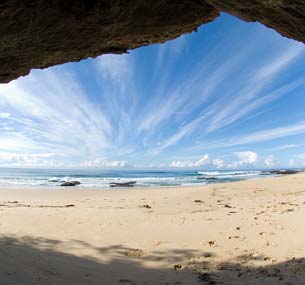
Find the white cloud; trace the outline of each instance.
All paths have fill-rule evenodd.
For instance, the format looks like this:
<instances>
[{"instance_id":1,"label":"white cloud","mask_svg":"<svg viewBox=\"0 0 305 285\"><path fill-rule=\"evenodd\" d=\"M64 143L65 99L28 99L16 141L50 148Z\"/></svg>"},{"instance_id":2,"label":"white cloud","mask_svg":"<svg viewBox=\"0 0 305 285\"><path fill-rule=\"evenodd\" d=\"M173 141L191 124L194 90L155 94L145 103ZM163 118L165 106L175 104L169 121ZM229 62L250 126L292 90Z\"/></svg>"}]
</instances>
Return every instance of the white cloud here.
<instances>
[{"instance_id":1,"label":"white cloud","mask_svg":"<svg viewBox=\"0 0 305 285\"><path fill-rule=\"evenodd\" d=\"M237 55L235 52L230 56L225 58L219 57L219 53L223 53L226 44L224 40L211 50L209 57L203 55L192 67L188 72L183 73L183 78L177 82L173 88L168 82L172 81L168 73L174 70L167 70L170 68L175 68L175 62L168 62L173 54L177 57L185 48L185 42L186 36L172 41L173 46L169 43L160 45L156 65L156 69L160 77L158 81L158 86L161 86L157 91L155 95L149 102L148 107L144 109L139 131L146 131L150 133L163 123L176 116L184 112L189 114L196 109L213 96L220 82L232 74L232 69L236 66L240 66L241 63L249 57L249 49L253 48L250 42L248 47L244 45ZM198 120L196 118L187 123L183 124L185 127L179 128L178 132L169 138L162 144L165 148L174 144L187 135L193 132L197 128L191 128L205 117L204 114L200 114Z\"/></svg>"},{"instance_id":2,"label":"white cloud","mask_svg":"<svg viewBox=\"0 0 305 285\"><path fill-rule=\"evenodd\" d=\"M10 113L4 112L0 112L0 119L5 119L10 117L12 115Z\"/></svg>"},{"instance_id":3,"label":"white cloud","mask_svg":"<svg viewBox=\"0 0 305 285\"><path fill-rule=\"evenodd\" d=\"M256 167L256 168L269 167L273 167L277 164L277 160L275 159L273 155L269 155L266 157L259 156L256 152L252 151L243 151L239 152L232 153L237 160L231 159L227 162L220 158L211 158L206 153L201 159L197 160L176 160L171 163L171 167L178 168L199 168L205 166L206 169L239 169L251 167L251 168ZM301 157L302 155L298 156Z\"/></svg>"},{"instance_id":4,"label":"white cloud","mask_svg":"<svg viewBox=\"0 0 305 285\"><path fill-rule=\"evenodd\" d=\"M252 151L244 151L242 152L237 152L233 153L237 156L238 160L239 161L235 161L227 165L228 168L239 168L245 166L249 166L254 165L258 160L258 154Z\"/></svg>"},{"instance_id":5,"label":"white cloud","mask_svg":"<svg viewBox=\"0 0 305 285\"><path fill-rule=\"evenodd\" d=\"M7 110L0 116L5 119L5 124L0 125L0 150L6 152L25 153L31 155L42 153L46 153L51 150L58 153L64 153L73 160L83 157L90 157L102 152L112 145L112 127L104 111L92 102L72 74L68 73L64 70L60 70L60 77L53 69L49 69L42 72L35 72L28 76L4 85L0 85L0 110ZM30 163L34 163L33 159Z\"/></svg>"},{"instance_id":6,"label":"white cloud","mask_svg":"<svg viewBox=\"0 0 305 285\"><path fill-rule=\"evenodd\" d=\"M127 161L123 160L109 160L101 158L97 158L94 160L86 161L81 165L88 167L93 167L110 168L123 168L132 167Z\"/></svg>"},{"instance_id":7,"label":"white cloud","mask_svg":"<svg viewBox=\"0 0 305 285\"><path fill-rule=\"evenodd\" d=\"M135 84L137 78L134 67L134 58L133 54L124 54L122 55L104 55L98 58L96 61L95 67L97 71L95 78L98 88L99 95L98 98L102 112L105 113L111 124L111 145L119 147L121 149L127 145L126 140L130 139L130 133L138 129L135 125L136 123L134 118L139 110L140 95L138 89L138 85Z\"/></svg>"},{"instance_id":8,"label":"white cloud","mask_svg":"<svg viewBox=\"0 0 305 285\"><path fill-rule=\"evenodd\" d=\"M284 150L298 147L302 145L303 144L287 144L283 145L273 148L273 150Z\"/></svg>"},{"instance_id":9,"label":"white cloud","mask_svg":"<svg viewBox=\"0 0 305 285\"><path fill-rule=\"evenodd\" d=\"M206 59L205 57L203 62L198 62L197 66L192 73L186 75L174 90L162 90L161 94L152 100L149 105L149 110L145 110L145 115L139 128L139 131L152 131L162 123L181 112L190 113L205 102L213 95L219 83L230 75L234 66L241 64L243 60L247 58L249 49L245 48L237 55L235 54L227 60L228 59L219 61L219 57L215 50L212 58ZM208 117L212 115L216 110L209 110L204 111L198 116L188 122L183 124L176 133L167 138L161 143L161 147L156 150L157 153L170 146L174 145L186 136L191 134L204 124L201 123ZM221 50L222 46L219 46L219 50ZM218 66L217 70L214 66ZM167 93L167 97L163 95Z\"/></svg>"},{"instance_id":10,"label":"white cloud","mask_svg":"<svg viewBox=\"0 0 305 285\"><path fill-rule=\"evenodd\" d=\"M104 55L99 57L97 62L101 73L101 76L107 81L112 81L115 85L121 89L121 91L125 91L126 85L130 79L131 75L132 75L133 67L130 61L130 56L126 55L127 54L119 55L112 55L108 54L110 55Z\"/></svg>"},{"instance_id":11,"label":"white cloud","mask_svg":"<svg viewBox=\"0 0 305 285\"><path fill-rule=\"evenodd\" d=\"M162 144L157 150L158 151L160 151L170 146L175 144L179 141L184 137L188 135L194 131L198 126L202 120L204 118L199 118L195 120L182 127L181 129L172 136L167 139Z\"/></svg>"},{"instance_id":12,"label":"white cloud","mask_svg":"<svg viewBox=\"0 0 305 285\"><path fill-rule=\"evenodd\" d=\"M303 121L292 125L281 127L265 130L256 132L247 136L242 137L237 140L235 145L257 142L266 141L289 136L300 134L305 132L305 122Z\"/></svg>"},{"instance_id":13,"label":"white cloud","mask_svg":"<svg viewBox=\"0 0 305 285\"><path fill-rule=\"evenodd\" d=\"M295 163L293 159L290 159L288 164L290 168L291 167L295 165Z\"/></svg>"},{"instance_id":14,"label":"white cloud","mask_svg":"<svg viewBox=\"0 0 305 285\"><path fill-rule=\"evenodd\" d=\"M210 159L208 154L205 154L204 156L194 163L199 166L203 166L208 164L210 163Z\"/></svg>"},{"instance_id":15,"label":"white cloud","mask_svg":"<svg viewBox=\"0 0 305 285\"><path fill-rule=\"evenodd\" d=\"M171 163L171 167L178 168L186 168L199 167L207 165L210 163L210 159L208 154L205 154L203 157L196 161L191 161L187 160L183 161L174 161Z\"/></svg>"},{"instance_id":16,"label":"white cloud","mask_svg":"<svg viewBox=\"0 0 305 285\"><path fill-rule=\"evenodd\" d=\"M60 162L56 159L64 155L61 154L53 153L41 153L37 154L19 153L4 152L0 152L0 165L5 166L61 166L64 164Z\"/></svg>"},{"instance_id":17,"label":"white cloud","mask_svg":"<svg viewBox=\"0 0 305 285\"><path fill-rule=\"evenodd\" d=\"M163 93L161 97L155 96L148 105L143 112L142 119L138 129L139 132L143 131L147 131L151 132L157 128L161 123L169 119L173 114L179 107L182 102L183 98L179 92L173 92L165 97Z\"/></svg>"},{"instance_id":18,"label":"white cloud","mask_svg":"<svg viewBox=\"0 0 305 285\"><path fill-rule=\"evenodd\" d=\"M259 131L237 137L236 136L232 138L229 137L224 140L215 141L207 143L204 148L223 148L242 145L254 143L258 143L277 139L301 134L305 132L305 120L297 123L290 125L272 128ZM195 148L199 149L202 148L200 145Z\"/></svg>"},{"instance_id":19,"label":"white cloud","mask_svg":"<svg viewBox=\"0 0 305 285\"><path fill-rule=\"evenodd\" d=\"M268 156L268 157L264 159L264 162L265 166L269 167L273 167L275 164L275 160L273 156L271 155Z\"/></svg>"},{"instance_id":20,"label":"white cloud","mask_svg":"<svg viewBox=\"0 0 305 285\"><path fill-rule=\"evenodd\" d=\"M287 49L283 51L281 55L276 57L275 59L269 62L264 66L256 72L256 78L259 80L265 80L265 78L271 78L278 73L284 69L303 52L304 52L304 48L302 44L298 43L296 43L298 44L292 43Z\"/></svg>"},{"instance_id":21,"label":"white cloud","mask_svg":"<svg viewBox=\"0 0 305 285\"><path fill-rule=\"evenodd\" d=\"M166 96L159 96L158 100L152 101L150 105L151 109L145 111L145 115L140 126L139 131L152 131L163 122L176 115L180 112L185 112L190 113L201 105L201 111L189 120L184 122L177 132L166 138L161 142L161 146L155 149L156 154L164 149L174 145L187 136L200 129L204 132L210 133L216 131L239 121L239 119L244 118L255 110L262 107L299 88L305 84L305 78L299 78L289 83L274 87L273 83L280 73L285 71L288 66L294 62L300 55L304 54L304 49L303 45L296 43L293 44L286 44L280 53L276 52L270 56L265 60L259 61L256 68L249 68L243 71L243 75L244 79L233 85L228 87L223 91L221 96L218 96L208 104L202 105L207 99L217 94L218 87L229 79L231 74L237 72L239 67L248 59L249 53L243 50L235 57L223 61L219 68L210 70L210 65L215 66L216 58L210 59L204 64L205 68L204 73L201 69L196 70L198 74L192 74L188 78L187 75L174 91L169 90ZM200 77L200 84L196 81ZM196 87L201 86L200 91Z\"/></svg>"},{"instance_id":22,"label":"white cloud","mask_svg":"<svg viewBox=\"0 0 305 285\"><path fill-rule=\"evenodd\" d=\"M299 56L304 52L304 47L300 44L295 45L290 45L285 49L283 51L281 55L274 54L270 61L264 61L262 67L255 70L254 74L249 73L249 78L243 82L239 89L235 90L228 89L226 96L221 96L214 104L209 107L212 115L207 124L206 132L212 132L229 125L248 114L254 110L273 101L299 87L305 84L304 78L298 79L288 84L269 92L265 95L262 93L274 80L277 75L281 72ZM228 104L228 97L230 101Z\"/></svg>"},{"instance_id":23,"label":"white cloud","mask_svg":"<svg viewBox=\"0 0 305 285\"><path fill-rule=\"evenodd\" d=\"M252 151L245 151L243 152L235 152L236 156L238 157L241 164L254 164L258 159L258 154Z\"/></svg>"},{"instance_id":24,"label":"white cloud","mask_svg":"<svg viewBox=\"0 0 305 285\"><path fill-rule=\"evenodd\" d=\"M224 167L226 166L223 160L221 159L213 159L212 161L212 165L216 167L218 169L226 168Z\"/></svg>"},{"instance_id":25,"label":"white cloud","mask_svg":"<svg viewBox=\"0 0 305 285\"><path fill-rule=\"evenodd\" d=\"M195 164L189 161L172 161L171 166L171 167L178 168L184 168L193 167L194 165Z\"/></svg>"},{"instance_id":26,"label":"white cloud","mask_svg":"<svg viewBox=\"0 0 305 285\"><path fill-rule=\"evenodd\" d=\"M255 95L247 97L243 94L240 98L234 98L233 103L228 105L226 108L219 110L215 112L215 116L210 120L207 129L208 133L231 124L235 122L249 114L256 109L261 108L265 105L269 104L283 96L288 94L305 84L305 78L301 78L291 82L276 89L271 92L264 94L259 92L264 88L258 89L260 84L256 83L252 85L254 86L249 86L249 90L244 90L244 93L247 94L255 93ZM220 101L218 104L222 104Z\"/></svg>"},{"instance_id":27,"label":"white cloud","mask_svg":"<svg viewBox=\"0 0 305 285\"><path fill-rule=\"evenodd\" d=\"M298 154L297 157L301 159L305 159L305 153L300 153L302 154Z\"/></svg>"}]
</instances>

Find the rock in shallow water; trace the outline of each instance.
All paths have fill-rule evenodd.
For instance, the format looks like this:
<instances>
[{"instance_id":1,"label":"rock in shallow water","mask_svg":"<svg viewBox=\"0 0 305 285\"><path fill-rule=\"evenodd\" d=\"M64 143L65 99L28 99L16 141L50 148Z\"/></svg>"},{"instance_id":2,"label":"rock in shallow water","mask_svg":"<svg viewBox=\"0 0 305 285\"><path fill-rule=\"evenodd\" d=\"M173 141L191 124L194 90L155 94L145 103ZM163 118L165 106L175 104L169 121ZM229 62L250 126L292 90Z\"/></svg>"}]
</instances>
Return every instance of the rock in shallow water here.
<instances>
[{"instance_id":1,"label":"rock in shallow water","mask_svg":"<svg viewBox=\"0 0 305 285\"><path fill-rule=\"evenodd\" d=\"M64 182L60 185L63 186L76 186L82 184L78 181L67 181L65 182Z\"/></svg>"},{"instance_id":2,"label":"rock in shallow water","mask_svg":"<svg viewBox=\"0 0 305 285\"><path fill-rule=\"evenodd\" d=\"M285 175L292 174L296 174L302 171L299 170L273 170L268 173L274 174Z\"/></svg>"},{"instance_id":3,"label":"rock in shallow water","mask_svg":"<svg viewBox=\"0 0 305 285\"><path fill-rule=\"evenodd\" d=\"M133 187L136 183L136 181L131 181L127 182L113 182L109 183L109 186L112 187Z\"/></svg>"}]
</instances>

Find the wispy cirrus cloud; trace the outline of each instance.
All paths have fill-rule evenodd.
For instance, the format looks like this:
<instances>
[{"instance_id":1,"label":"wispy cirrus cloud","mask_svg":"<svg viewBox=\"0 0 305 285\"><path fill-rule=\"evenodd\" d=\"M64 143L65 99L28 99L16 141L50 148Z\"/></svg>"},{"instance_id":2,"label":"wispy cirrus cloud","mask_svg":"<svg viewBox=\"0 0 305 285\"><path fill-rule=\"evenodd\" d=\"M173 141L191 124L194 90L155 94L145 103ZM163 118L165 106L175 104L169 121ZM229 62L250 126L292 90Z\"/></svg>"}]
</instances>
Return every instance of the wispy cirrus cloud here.
<instances>
[{"instance_id":1,"label":"wispy cirrus cloud","mask_svg":"<svg viewBox=\"0 0 305 285\"><path fill-rule=\"evenodd\" d=\"M240 90L226 90L225 92L229 94L230 102L227 101L227 96L223 96L211 107L216 109L207 123L206 131L210 132L215 131L233 123L258 108L275 100L284 95L305 84L304 78L299 79L292 83L274 89L271 92L265 89L268 85L273 83L277 75L305 52L303 45L290 45L279 55L275 54L272 59L263 64L258 70L252 71L252 70L247 74L249 75L248 80L241 82Z\"/></svg>"},{"instance_id":2,"label":"wispy cirrus cloud","mask_svg":"<svg viewBox=\"0 0 305 285\"><path fill-rule=\"evenodd\" d=\"M273 147L272 150L277 151L292 149L300 147L305 145L305 144L283 144L285 145L276 146L278 147Z\"/></svg>"},{"instance_id":3,"label":"wispy cirrus cloud","mask_svg":"<svg viewBox=\"0 0 305 285\"><path fill-rule=\"evenodd\" d=\"M199 84L194 80L198 75L193 74L182 83L178 93L170 94L168 100L163 104L149 117L154 124L158 125L165 119L169 119L180 109L184 112L190 114L188 120L178 127L176 132L163 140L157 150L162 150L177 143L184 138L200 130L203 138L205 134L213 133L233 125L241 120L249 117L257 110L269 105L273 102L291 93L305 85L305 77L301 76L288 83L280 80L282 73L285 73L291 64L297 62L297 59L305 55L305 48L301 43L284 43L283 48L270 55L267 60L263 59L259 60L252 68L246 65L249 61L249 57L253 56L253 47L247 50L247 44L235 57L221 58L223 62L219 67L208 74L204 73L200 73L201 87L202 91L195 96L188 91L194 91L194 85ZM214 61L209 58L207 63L202 63L209 71L209 63ZM242 65L247 66L241 71ZM147 130L152 126L148 124ZM235 79L240 77L240 81Z\"/></svg>"},{"instance_id":4,"label":"wispy cirrus cloud","mask_svg":"<svg viewBox=\"0 0 305 285\"><path fill-rule=\"evenodd\" d=\"M256 143L260 143L277 139L284 138L301 134L305 133L305 120L297 123L285 126L277 127L263 130L240 136L233 137L229 137L224 140L210 142L204 146L198 146L197 149L204 148L226 148L230 147Z\"/></svg>"},{"instance_id":5,"label":"wispy cirrus cloud","mask_svg":"<svg viewBox=\"0 0 305 285\"><path fill-rule=\"evenodd\" d=\"M0 86L0 110L5 110L11 114L5 121L11 126L11 130L3 130L0 135L0 149L14 152L18 151L47 152L51 149L69 156L77 156L82 153L88 153L92 150L96 151L105 149L109 144L109 135L111 131L110 123L101 111L93 105L83 92L82 88L70 74L64 74L63 70L61 76L57 76L53 70L49 70L43 73L35 74L28 77Z\"/></svg>"},{"instance_id":6,"label":"wispy cirrus cloud","mask_svg":"<svg viewBox=\"0 0 305 285\"><path fill-rule=\"evenodd\" d=\"M305 74L301 63L305 58L305 49L302 44L285 39L256 23L246 24L225 14L199 31L159 46L151 46L122 55L105 55L96 59L61 66L41 71L34 71L27 77L19 79L6 85L0 85L0 159L14 163L28 164L73 165L109 168L138 166L171 167L191 166L196 167L228 168L233 163L238 167L256 164L248 163L237 155L257 144L279 140L275 145L271 143L265 150L276 151L275 147L279 145L299 145L300 142L285 141L285 138L305 133L304 117L301 110L293 111L304 103L302 89L305 85ZM257 161L261 165L272 164L271 154L264 153ZM201 154L206 149L212 150L206 162L200 161ZM234 147L235 154L230 153L228 161L223 153ZM293 147L282 147L281 151L293 150ZM284 117L287 107L291 114Z\"/></svg>"}]
</instances>

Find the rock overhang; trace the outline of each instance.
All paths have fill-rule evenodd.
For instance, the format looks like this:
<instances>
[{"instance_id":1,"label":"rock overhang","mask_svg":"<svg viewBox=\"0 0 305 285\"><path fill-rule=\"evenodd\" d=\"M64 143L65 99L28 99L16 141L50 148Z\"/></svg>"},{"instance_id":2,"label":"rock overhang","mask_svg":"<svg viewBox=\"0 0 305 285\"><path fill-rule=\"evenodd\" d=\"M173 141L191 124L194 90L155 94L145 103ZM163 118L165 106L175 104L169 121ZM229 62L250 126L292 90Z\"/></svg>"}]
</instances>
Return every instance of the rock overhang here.
<instances>
[{"instance_id":1,"label":"rock overhang","mask_svg":"<svg viewBox=\"0 0 305 285\"><path fill-rule=\"evenodd\" d=\"M68 0L64 1L56 0L51 1L43 0L26 1L22 0L5 0L0 3L0 83L5 83L28 74L31 69L44 68L55 65L111 53L123 53L135 48L156 43L161 43L176 38L181 35L196 30L198 26L214 20L221 12L225 12L247 21L258 21L275 30L285 36L305 43L305 4L301 1L283 0L279 1L259 0L230 1L226 0L182 0L178 1L160 0Z\"/></svg>"}]
</instances>

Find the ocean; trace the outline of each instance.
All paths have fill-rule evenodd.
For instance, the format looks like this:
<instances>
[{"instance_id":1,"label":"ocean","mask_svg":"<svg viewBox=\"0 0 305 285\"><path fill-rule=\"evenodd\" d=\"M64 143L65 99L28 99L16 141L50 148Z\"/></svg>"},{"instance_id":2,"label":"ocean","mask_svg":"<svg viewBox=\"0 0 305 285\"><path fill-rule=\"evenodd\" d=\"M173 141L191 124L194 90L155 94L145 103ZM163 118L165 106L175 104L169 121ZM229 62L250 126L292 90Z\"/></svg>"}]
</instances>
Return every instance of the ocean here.
<instances>
[{"instance_id":1,"label":"ocean","mask_svg":"<svg viewBox=\"0 0 305 285\"><path fill-rule=\"evenodd\" d=\"M229 182L236 181L259 178L259 177L274 176L272 174L258 170L244 171L208 171L186 170L103 170L91 169L87 170L65 169L57 169L7 168L0 168L0 186L8 188L30 187L31 188L35 187L54 188L59 187L63 182L70 181L79 181L81 184L76 188L91 188L112 189L109 184L114 182L119 183L132 181L136 181L134 187L160 187L183 186L197 186L215 183Z\"/></svg>"}]
</instances>

